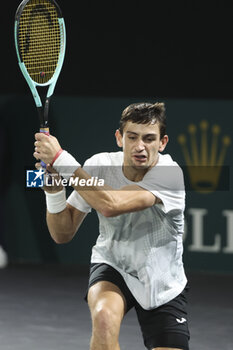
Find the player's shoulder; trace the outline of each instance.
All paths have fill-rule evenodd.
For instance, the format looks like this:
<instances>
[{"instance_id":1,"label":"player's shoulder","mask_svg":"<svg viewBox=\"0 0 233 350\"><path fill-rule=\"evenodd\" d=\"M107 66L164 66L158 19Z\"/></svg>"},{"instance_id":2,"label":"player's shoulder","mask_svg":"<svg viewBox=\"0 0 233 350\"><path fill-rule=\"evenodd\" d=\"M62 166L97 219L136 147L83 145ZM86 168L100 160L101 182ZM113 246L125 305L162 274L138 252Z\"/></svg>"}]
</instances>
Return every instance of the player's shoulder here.
<instances>
[{"instance_id":1,"label":"player's shoulder","mask_svg":"<svg viewBox=\"0 0 233 350\"><path fill-rule=\"evenodd\" d=\"M96 166L101 165L107 166L112 165L122 165L123 159L123 152L119 151L120 152L103 152L95 154L93 156L86 160L85 165L92 165Z\"/></svg>"},{"instance_id":2,"label":"player's shoulder","mask_svg":"<svg viewBox=\"0 0 233 350\"><path fill-rule=\"evenodd\" d=\"M173 160L174 159L170 156L172 155L167 154L163 154L159 153L159 157L157 165L160 166L179 166L177 162Z\"/></svg>"},{"instance_id":3,"label":"player's shoulder","mask_svg":"<svg viewBox=\"0 0 233 350\"><path fill-rule=\"evenodd\" d=\"M157 164L149 170L146 174L143 179L143 181L148 181L154 184L158 184L161 189L163 183L167 185L165 187L169 188L177 188L177 185L174 186L174 184L182 184L178 186L179 188L183 188L183 176L183 172L181 168L176 161L175 162L169 154L160 154L159 152L159 158Z\"/></svg>"},{"instance_id":4,"label":"player's shoulder","mask_svg":"<svg viewBox=\"0 0 233 350\"><path fill-rule=\"evenodd\" d=\"M154 168L162 174L163 173L165 174L168 173L173 175L175 179L176 178L184 175L182 169L176 161L168 154L163 154L159 153L159 158L158 162Z\"/></svg>"}]
</instances>

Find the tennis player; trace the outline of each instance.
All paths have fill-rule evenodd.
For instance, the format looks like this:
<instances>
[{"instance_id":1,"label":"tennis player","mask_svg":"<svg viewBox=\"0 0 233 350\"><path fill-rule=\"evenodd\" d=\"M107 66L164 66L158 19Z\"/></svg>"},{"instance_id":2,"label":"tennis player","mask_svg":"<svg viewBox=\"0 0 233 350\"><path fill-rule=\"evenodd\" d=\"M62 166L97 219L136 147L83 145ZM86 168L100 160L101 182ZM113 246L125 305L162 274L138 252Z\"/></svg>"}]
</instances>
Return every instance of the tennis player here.
<instances>
[{"instance_id":1,"label":"tennis player","mask_svg":"<svg viewBox=\"0 0 233 350\"><path fill-rule=\"evenodd\" d=\"M123 111L120 121L120 126L115 135L117 144L124 151L96 154L85 162L83 167L67 152L63 150L55 137L37 133L34 157L46 163L49 171L55 171L67 180L72 176L72 180L79 179L73 185L74 189L67 201L65 188L53 186L45 188L48 227L52 237L58 243L70 242L87 214L94 208L97 212L99 219L99 236L92 252L89 283L87 297L92 319L91 350L119 350L119 335L121 323L124 316L131 308L135 308L146 348L150 350L155 349L189 349L189 335L186 305L187 281L183 267L182 256L183 249L182 238L184 219L185 196L182 171L176 162L167 154L161 154L167 144L165 107L163 103L140 103L130 105ZM105 180L101 182L91 182L92 177ZM37 168L41 165L37 163Z\"/></svg>"}]
</instances>

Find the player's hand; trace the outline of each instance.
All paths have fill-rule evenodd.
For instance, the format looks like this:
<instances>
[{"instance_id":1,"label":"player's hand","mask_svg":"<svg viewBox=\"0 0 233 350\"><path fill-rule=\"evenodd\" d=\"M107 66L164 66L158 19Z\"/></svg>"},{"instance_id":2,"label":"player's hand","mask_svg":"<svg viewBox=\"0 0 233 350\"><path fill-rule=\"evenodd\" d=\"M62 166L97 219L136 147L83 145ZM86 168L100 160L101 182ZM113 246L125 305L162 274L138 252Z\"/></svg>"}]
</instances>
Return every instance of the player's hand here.
<instances>
[{"instance_id":1,"label":"player's hand","mask_svg":"<svg viewBox=\"0 0 233 350\"><path fill-rule=\"evenodd\" d=\"M46 167L46 172L45 176L48 178L43 182L48 184L44 186L43 185L42 189L50 193L55 193L60 191L64 188L63 187L61 184L61 178L54 168L49 164ZM42 168L40 163L36 163L35 166L37 170L40 170Z\"/></svg>"},{"instance_id":2,"label":"player's hand","mask_svg":"<svg viewBox=\"0 0 233 350\"><path fill-rule=\"evenodd\" d=\"M35 146L35 151L33 155L37 160L41 160L46 164L51 164L54 158L57 153L61 148L61 147L56 137L55 137L51 135L48 136L42 133L36 133L35 136L35 140L36 140L34 144Z\"/></svg>"}]
</instances>

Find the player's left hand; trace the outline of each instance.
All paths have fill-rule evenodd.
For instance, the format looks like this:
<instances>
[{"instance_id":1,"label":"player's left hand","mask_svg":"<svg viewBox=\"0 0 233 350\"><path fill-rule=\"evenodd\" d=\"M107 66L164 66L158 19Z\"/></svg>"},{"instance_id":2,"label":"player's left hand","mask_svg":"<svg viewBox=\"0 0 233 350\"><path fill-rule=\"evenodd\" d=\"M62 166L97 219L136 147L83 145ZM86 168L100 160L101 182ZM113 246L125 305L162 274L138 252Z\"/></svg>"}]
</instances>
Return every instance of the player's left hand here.
<instances>
[{"instance_id":1,"label":"player's left hand","mask_svg":"<svg viewBox=\"0 0 233 350\"><path fill-rule=\"evenodd\" d=\"M57 153L61 148L61 147L56 137L49 135L49 136L42 133L36 133L35 136L35 140L36 140L34 144L35 146L35 151L33 155L37 160L41 160L46 164L51 164L54 158Z\"/></svg>"},{"instance_id":2,"label":"player's left hand","mask_svg":"<svg viewBox=\"0 0 233 350\"><path fill-rule=\"evenodd\" d=\"M61 184L61 178L54 168L49 164L47 164L46 168L46 172L45 176L49 177L48 178L48 182L47 183L44 177L44 184L45 184L42 188L45 191L49 193L55 193L61 191L63 188ZM35 166L37 170L39 170L43 167L41 167L41 163L36 163ZM53 181L51 180L50 182L50 178L52 179L53 177ZM46 186L46 184L47 184L49 185Z\"/></svg>"}]
</instances>

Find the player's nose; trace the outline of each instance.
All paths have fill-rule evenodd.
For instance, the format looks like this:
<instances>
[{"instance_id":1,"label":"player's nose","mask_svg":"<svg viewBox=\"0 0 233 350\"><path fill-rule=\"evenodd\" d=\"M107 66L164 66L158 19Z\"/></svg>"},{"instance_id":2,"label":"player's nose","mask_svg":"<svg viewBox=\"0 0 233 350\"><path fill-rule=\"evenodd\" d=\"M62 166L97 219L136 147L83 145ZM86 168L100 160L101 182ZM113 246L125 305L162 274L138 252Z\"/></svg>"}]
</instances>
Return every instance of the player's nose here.
<instances>
[{"instance_id":1,"label":"player's nose","mask_svg":"<svg viewBox=\"0 0 233 350\"><path fill-rule=\"evenodd\" d=\"M140 152L144 150L145 149L145 145L143 141L144 140L140 140L140 138L137 142L137 144L135 146L135 150L138 152Z\"/></svg>"}]
</instances>

